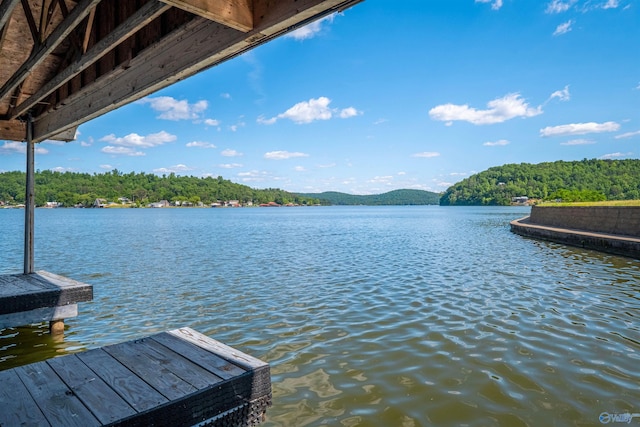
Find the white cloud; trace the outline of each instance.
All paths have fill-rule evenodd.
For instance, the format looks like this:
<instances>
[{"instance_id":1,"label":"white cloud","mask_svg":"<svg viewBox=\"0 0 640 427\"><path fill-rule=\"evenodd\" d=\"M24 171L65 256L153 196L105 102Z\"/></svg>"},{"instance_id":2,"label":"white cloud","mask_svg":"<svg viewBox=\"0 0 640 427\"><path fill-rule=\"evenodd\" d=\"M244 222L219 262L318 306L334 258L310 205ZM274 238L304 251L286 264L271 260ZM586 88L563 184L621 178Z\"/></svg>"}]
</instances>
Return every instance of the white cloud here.
<instances>
[{"instance_id":1,"label":"white cloud","mask_svg":"<svg viewBox=\"0 0 640 427\"><path fill-rule=\"evenodd\" d=\"M166 143L175 141L177 137L164 131L160 131L160 132L143 136L133 133L127 135L123 137L117 137L113 134L109 134L99 140L115 145L125 147L148 148L165 144Z\"/></svg>"},{"instance_id":2,"label":"white cloud","mask_svg":"<svg viewBox=\"0 0 640 427\"><path fill-rule=\"evenodd\" d=\"M585 139L574 139L559 144L562 145L571 146L578 145L588 145L597 143L593 140Z\"/></svg>"},{"instance_id":3,"label":"white cloud","mask_svg":"<svg viewBox=\"0 0 640 427\"><path fill-rule=\"evenodd\" d=\"M618 139L628 138L640 135L640 129L639 131L629 132L615 136L615 137L613 138Z\"/></svg>"},{"instance_id":4,"label":"white cloud","mask_svg":"<svg viewBox=\"0 0 640 427\"><path fill-rule=\"evenodd\" d=\"M361 114L362 113L352 107L348 107L340 111L340 118L347 118L354 117Z\"/></svg>"},{"instance_id":5,"label":"white cloud","mask_svg":"<svg viewBox=\"0 0 640 427\"><path fill-rule=\"evenodd\" d=\"M416 153L412 155L412 157L425 158L431 158L440 156L440 153L438 152L422 152L420 153Z\"/></svg>"},{"instance_id":6,"label":"white cloud","mask_svg":"<svg viewBox=\"0 0 640 427\"><path fill-rule=\"evenodd\" d=\"M228 93L221 93L220 96L221 97L225 99L227 99L231 100L232 98L232 96Z\"/></svg>"},{"instance_id":7,"label":"white cloud","mask_svg":"<svg viewBox=\"0 0 640 427\"><path fill-rule=\"evenodd\" d=\"M317 165L318 168L332 168L337 166L337 164L335 163L331 163L329 164L325 164Z\"/></svg>"},{"instance_id":8,"label":"white cloud","mask_svg":"<svg viewBox=\"0 0 640 427\"><path fill-rule=\"evenodd\" d=\"M160 96L162 97L150 98L144 98L137 102L142 103L149 103L152 109L161 113L157 118L174 121L181 120L192 120L199 119L203 111L205 111L208 105L207 101L203 100L199 101L194 104L189 104L187 100L177 100L174 98L166 96Z\"/></svg>"},{"instance_id":9,"label":"white cloud","mask_svg":"<svg viewBox=\"0 0 640 427\"><path fill-rule=\"evenodd\" d=\"M599 159L610 159L623 157L627 157L633 155L633 153L632 152L624 153L619 152L615 152L615 153L606 154L602 156L599 157Z\"/></svg>"},{"instance_id":10,"label":"white cloud","mask_svg":"<svg viewBox=\"0 0 640 427\"><path fill-rule=\"evenodd\" d=\"M550 14L557 13L561 13L566 11L571 8L573 4L575 4L577 0L570 0L566 1L558 0L552 0L547 6L546 13Z\"/></svg>"},{"instance_id":11,"label":"white cloud","mask_svg":"<svg viewBox=\"0 0 640 427\"><path fill-rule=\"evenodd\" d=\"M239 174L236 175L244 182L261 182L265 181L268 176L268 173L263 171L251 170L253 171L237 173Z\"/></svg>"},{"instance_id":12,"label":"white cloud","mask_svg":"<svg viewBox=\"0 0 640 427\"><path fill-rule=\"evenodd\" d=\"M378 183L387 184L393 181L394 176L377 176L366 182L373 183Z\"/></svg>"},{"instance_id":13,"label":"white cloud","mask_svg":"<svg viewBox=\"0 0 640 427\"><path fill-rule=\"evenodd\" d=\"M170 166L169 168L161 168L153 169L154 174L155 173L160 173L164 174L169 173L177 173L191 171L194 169L183 164L179 164L174 166Z\"/></svg>"},{"instance_id":14,"label":"white cloud","mask_svg":"<svg viewBox=\"0 0 640 427\"><path fill-rule=\"evenodd\" d=\"M222 157L223 156L228 157L235 157L242 156L243 154L235 150L231 149L226 149L221 152Z\"/></svg>"},{"instance_id":15,"label":"white cloud","mask_svg":"<svg viewBox=\"0 0 640 427\"><path fill-rule=\"evenodd\" d=\"M265 159L277 160L281 160L293 158L303 157L307 157L310 155L303 153L299 152L277 151L271 151L273 152L268 152L263 155Z\"/></svg>"},{"instance_id":16,"label":"white cloud","mask_svg":"<svg viewBox=\"0 0 640 427\"><path fill-rule=\"evenodd\" d=\"M208 142L198 141L193 141L186 144L186 147L190 147L209 148L215 148L217 147L213 144Z\"/></svg>"},{"instance_id":17,"label":"white cloud","mask_svg":"<svg viewBox=\"0 0 640 427\"><path fill-rule=\"evenodd\" d=\"M15 141L5 141L3 145L0 148L0 154L10 154L19 153L23 154L26 153L26 143ZM36 143L34 150L36 154L48 154L49 152L47 149L43 148Z\"/></svg>"},{"instance_id":18,"label":"white cloud","mask_svg":"<svg viewBox=\"0 0 640 427\"><path fill-rule=\"evenodd\" d=\"M554 92L550 95L549 100L556 98L557 98L561 101L569 101L570 99L569 87L568 85L563 88L565 89L559 90Z\"/></svg>"},{"instance_id":19,"label":"white cloud","mask_svg":"<svg viewBox=\"0 0 640 427\"><path fill-rule=\"evenodd\" d=\"M571 31L572 29L571 27L574 21L570 20L557 26L552 36L556 36L565 34Z\"/></svg>"},{"instance_id":20,"label":"white cloud","mask_svg":"<svg viewBox=\"0 0 640 427\"><path fill-rule=\"evenodd\" d=\"M388 122L388 119L382 118L380 118L373 122L374 125L377 125Z\"/></svg>"},{"instance_id":21,"label":"white cloud","mask_svg":"<svg viewBox=\"0 0 640 427\"><path fill-rule=\"evenodd\" d=\"M258 123L268 125L273 124L280 119L288 119L298 124L310 123L317 120L330 120L335 113L342 118L348 118L363 114L352 106L341 110L328 108L331 101L328 97L319 97L319 98L301 102L296 104L283 113L269 119L260 116L257 120Z\"/></svg>"},{"instance_id":22,"label":"white cloud","mask_svg":"<svg viewBox=\"0 0 640 427\"><path fill-rule=\"evenodd\" d=\"M218 167L225 169L230 169L242 167L244 165L237 163L233 163L229 164L219 164Z\"/></svg>"},{"instance_id":23,"label":"white cloud","mask_svg":"<svg viewBox=\"0 0 640 427\"><path fill-rule=\"evenodd\" d=\"M483 143L483 146L504 146L509 144L510 142L507 140L502 139L494 142L490 142L490 141Z\"/></svg>"},{"instance_id":24,"label":"white cloud","mask_svg":"<svg viewBox=\"0 0 640 427\"><path fill-rule=\"evenodd\" d=\"M147 155L144 152L138 151L132 148L120 146L111 146L109 145L102 148L101 151L104 153L112 155L135 156L143 156Z\"/></svg>"},{"instance_id":25,"label":"white cloud","mask_svg":"<svg viewBox=\"0 0 640 427\"><path fill-rule=\"evenodd\" d=\"M466 121L478 125L501 123L516 117L533 117L543 113L541 106L532 109L518 93L512 93L500 98L495 99L487 103L488 109L484 110L480 110L473 108L468 105L457 105L449 103L432 108L429 112L430 117L434 120L444 121L450 123L454 121Z\"/></svg>"},{"instance_id":26,"label":"white cloud","mask_svg":"<svg viewBox=\"0 0 640 427\"><path fill-rule=\"evenodd\" d=\"M296 40L303 40L315 37L317 35L323 30L323 24L328 23L332 23L335 16L335 14L332 14L319 20L313 22L286 34L284 37L287 38L292 38Z\"/></svg>"},{"instance_id":27,"label":"white cloud","mask_svg":"<svg viewBox=\"0 0 640 427\"><path fill-rule=\"evenodd\" d=\"M307 170L302 166L295 166L294 169L296 172L303 172Z\"/></svg>"},{"instance_id":28,"label":"white cloud","mask_svg":"<svg viewBox=\"0 0 640 427\"><path fill-rule=\"evenodd\" d=\"M246 123L241 121L236 124L229 126L229 128L232 132L236 132L240 127L244 127L246 124Z\"/></svg>"},{"instance_id":29,"label":"white cloud","mask_svg":"<svg viewBox=\"0 0 640 427\"><path fill-rule=\"evenodd\" d=\"M498 10L502 7L503 3L503 0L475 0L476 3L492 3L490 7L494 10Z\"/></svg>"},{"instance_id":30,"label":"white cloud","mask_svg":"<svg viewBox=\"0 0 640 427\"><path fill-rule=\"evenodd\" d=\"M204 122L206 125L211 126L217 126L221 123L219 120L215 119L205 119Z\"/></svg>"},{"instance_id":31,"label":"white cloud","mask_svg":"<svg viewBox=\"0 0 640 427\"><path fill-rule=\"evenodd\" d=\"M108 164L103 164L99 166L102 169L109 170L113 169L113 166Z\"/></svg>"},{"instance_id":32,"label":"white cloud","mask_svg":"<svg viewBox=\"0 0 640 427\"><path fill-rule=\"evenodd\" d=\"M603 7L601 8L606 9L615 8L619 7L619 1L617 0L607 0L607 2L601 6Z\"/></svg>"},{"instance_id":33,"label":"white cloud","mask_svg":"<svg viewBox=\"0 0 640 427\"><path fill-rule=\"evenodd\" d=\"M613 132L617 131L620 127L619 123L613 122L598 123L592 122L580 123L546 127L540 130L540 135L543 137L559 136L578 135L593 133Z\"/></svg>"}]
</instances>

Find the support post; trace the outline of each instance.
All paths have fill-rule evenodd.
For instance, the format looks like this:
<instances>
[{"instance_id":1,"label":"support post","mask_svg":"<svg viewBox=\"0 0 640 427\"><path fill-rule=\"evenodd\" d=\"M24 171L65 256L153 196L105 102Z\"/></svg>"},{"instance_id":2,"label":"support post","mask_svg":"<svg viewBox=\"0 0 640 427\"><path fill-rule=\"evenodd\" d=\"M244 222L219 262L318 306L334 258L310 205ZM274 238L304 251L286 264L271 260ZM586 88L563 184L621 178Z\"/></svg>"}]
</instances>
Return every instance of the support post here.
<instances>
[{"instance_id":1,"label":"support post","mask_svg":"<svg viewBox=\"0 0 640 427\"><path fill-rule=\"evenodd\" d=\"M63 337L64 335L64 319L60 319L58 320L50 321L49 326L50 335L56 337Z\"/></svg>"},{"instance_id":2,"label":"support post","mask_svg":"<svg viewBox=\"0 0 640 427\"><path fill-rule=\"evenodd\" d=\"M34 162L35 150L33 139L33 123L31 114L28 114L26 126L26 180L25 203L25 216L24 263L24 274L29 274L34 273L34 228L35 194Z\"/></svg>"}]
</instances>

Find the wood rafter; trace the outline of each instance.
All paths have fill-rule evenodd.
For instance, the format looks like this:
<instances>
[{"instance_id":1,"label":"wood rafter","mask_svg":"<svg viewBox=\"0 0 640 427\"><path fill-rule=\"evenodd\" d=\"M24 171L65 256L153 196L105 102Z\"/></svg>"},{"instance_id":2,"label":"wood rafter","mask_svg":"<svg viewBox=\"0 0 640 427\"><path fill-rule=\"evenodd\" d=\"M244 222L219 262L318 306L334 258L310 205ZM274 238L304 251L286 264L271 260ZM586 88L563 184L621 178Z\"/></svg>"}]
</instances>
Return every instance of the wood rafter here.
<instances>
[{"instance_id":1,"label":"wood rafter","mask_svg":"<svg viewBox=\"0 0 640 427\"><path fill-rule=\"evenodd\" d=\"M166 3L190 12L205 18L225 25L243 32L247 32L253 29L253 13L252 0L232 0L220 1L198 0L160 0Z\"/></svg>"},{"instance_id":2,"label":"wood rafter","mask_svg":"<svg viewBox=\"0 0 640 427\"><path fill-rule=\"evenodd\" d=\"M50 36L52 40L51 43L45 43L29 57L29 58L12 77L0 90L0 99L4 98L7 94L16 88L27 77L31 70L38 66L44 60L46 56L52 52L89 12L89 8L97 4L102 0L82 0L73 11L54 31Z\"/></svg>"},{"instance_id":3,"label":"wood rafter","mask_svg":"<svg viewBox=\"0 0 640 427\"><path fill-rule=\"evenodd\" d=\"M43 0L43 6L41 11L39 28L40 40L41 43L46 39L47 35L47 31L49 26L51 22L51 19L55 11L56 1L52 0Z\"/></svg>"},{"instance_id":4,"label":"wood rafter","mask_svg":"<svg viewBox=\"0 0 640 427\"><path fill-rule=\"evenodd\" d=\"M0 6L0 31L4 30L7 23L15 6L17 5L20 0L3 0Z\"/></svg>"},{"instance_id":5,"label":"wood rafter","mask_svg":"<svg viewBox=\"0 0 640 427\"><path fill-rule=\"evenodd\" d=\"M28 0L21 0L22 5L25 16L31 32L32 37L36 46L41 43L40 37L40 33L36 23L30 6Z\"/></svg>"},{"instance_id":6,"label":"wood rafter","mask_svg":"<svg viewBox=\"0 0 640 427\"><path fill-rule=\"evenodd\" d=\"M22 115L42 99L50 94L59 87L105 55L115 46L136 32L141 28L170 8L170 6L159 2L151 1L146 4L124 23L117 27L113 32L96 44L79 59L60 72L37 92L13 110L8 116L12 119Z\"/></svg>"},{"instance_id":7,"label":"wood rafter","mask_svg":"<svg viewBox=\"0 0 640 427\"><path fill-rule=\"evenodd\" d=\"M82 45L82 50L83 54L87 52L89 42L95 18L96 8L94 8L96 7L92 8L90 13L87 19L87 23L84 34Z\"/></svg>"}]
</instances>

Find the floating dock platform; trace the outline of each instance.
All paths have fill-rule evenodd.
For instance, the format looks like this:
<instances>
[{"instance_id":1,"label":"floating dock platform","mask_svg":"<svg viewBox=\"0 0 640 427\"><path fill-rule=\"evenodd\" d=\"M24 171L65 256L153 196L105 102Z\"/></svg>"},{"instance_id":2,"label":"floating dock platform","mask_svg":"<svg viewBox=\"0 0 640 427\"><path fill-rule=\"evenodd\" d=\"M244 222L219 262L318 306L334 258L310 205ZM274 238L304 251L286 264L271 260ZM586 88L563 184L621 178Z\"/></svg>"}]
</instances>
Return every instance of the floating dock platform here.
<instances>
[{"instance_id":1,"label":"floating dock platform","mask_svg":"<svg viewBox=\"0 0 640 427\"><path fill-rule=\"evenodd\" d=\"M270 369L268 364L188 328L181 328L141 339L50 359L0 372L0 426L28 425L49 426L254 426L264 421L266 410L271 404L271 390Z\"/></svg>"},{"instance_id":2,"label":"floating dock platform","mask_svg":"<svg viewBox=\"0 0 640 427\"><path fill-rule=\"evenodd\" d=\"M64 319L78 316L78 303L93 300L93 286L45 271L28 274L0 275L0 329L10 327L28 325L36 323L49 322L53 333L62 333L64 329Z\"/></svg>"}]
</instances>

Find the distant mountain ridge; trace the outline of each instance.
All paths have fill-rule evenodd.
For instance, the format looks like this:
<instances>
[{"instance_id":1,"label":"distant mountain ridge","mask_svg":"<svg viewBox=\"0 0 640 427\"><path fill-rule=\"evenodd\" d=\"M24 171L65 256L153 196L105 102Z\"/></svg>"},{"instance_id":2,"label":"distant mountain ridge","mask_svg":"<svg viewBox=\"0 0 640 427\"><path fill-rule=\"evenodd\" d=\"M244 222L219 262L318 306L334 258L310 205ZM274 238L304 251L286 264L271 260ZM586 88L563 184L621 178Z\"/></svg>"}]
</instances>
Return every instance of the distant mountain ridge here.
<instances>
[{"instance_id":1,"label":"distant mountain ridge","mask_svg":"<svg viewBox=\"0 0 640 427\"><path fill-rule=\"evenodd\" d=\"M337 192L307 193L295 193L297 196L307 198L320 199L322 204L339 205L368 205L372 206L391 205L439 205L440 194L422 190L402 189L400 190L394 190L386 193L375 195L353 195L345 193Z\"/></svg>"}]
</instances>

